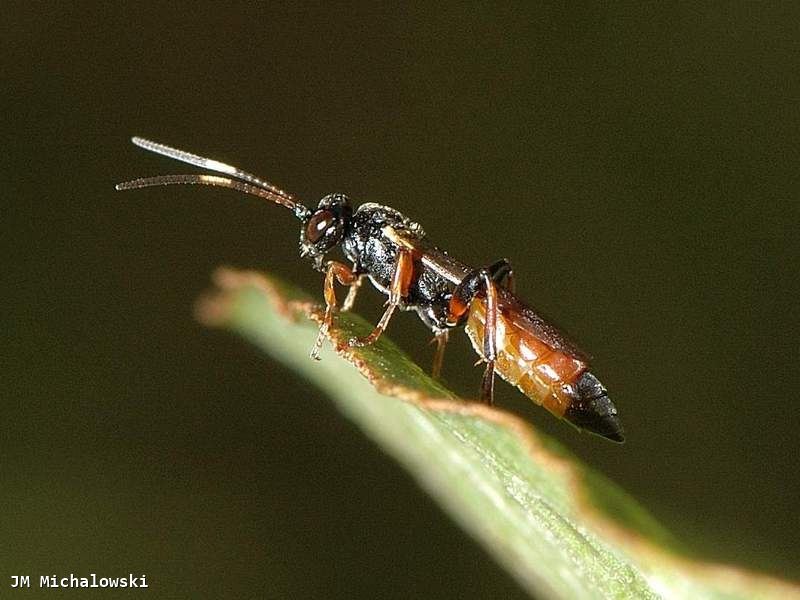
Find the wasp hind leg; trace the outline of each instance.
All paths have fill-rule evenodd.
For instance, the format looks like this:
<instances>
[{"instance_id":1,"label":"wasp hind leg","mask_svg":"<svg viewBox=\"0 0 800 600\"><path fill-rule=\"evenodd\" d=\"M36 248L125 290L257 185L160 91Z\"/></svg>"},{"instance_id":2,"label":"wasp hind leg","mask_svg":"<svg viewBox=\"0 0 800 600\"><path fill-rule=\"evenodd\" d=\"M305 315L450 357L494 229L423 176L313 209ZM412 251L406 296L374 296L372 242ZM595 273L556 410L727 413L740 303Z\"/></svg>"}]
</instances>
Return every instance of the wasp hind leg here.
<instances>
[{"instance_id":1,"label":"wasp hind leg","mask_svg":"<svg viewBox=\"0 0 800 600\"><path fill-rule=\"evenodd\" d=\"M413 261L413 256L410 250L401 247L398 252L389 292L389 298L386 309L374 330L368 336L361 338L352 338L349 342L349 346L362 347L375 343L386 329L395 311L402 301L408 294L408 289L414 274Z\"/></svg>"},{"instance_id":2,"label":"wasp hind leg","mask_svg":"<svg viewBox=\"0 0 800 600\"><path fill-rule=\"evenodd\" d=\"M495 277L501 278L510 272L510 267L507 262L503 260L490 266L470 272L454 290L448 309L448 321L456 323L462 320L469 309L470 304L482 295L486 304L482 356L482 361L486 363L481 385L480 394L481 401L493 405L495 362L497 355L497 324L498 314L497 285Z\"/></svg>"},{"instance_id":3,"label":"wasp hind leg","mask_svg":"<svg viewBox=\"0 0 800 600\"><path fill-rule=\"evenodd\" d=\"M516 282L514 272L510 262L506 259L500 259L486 268L493 282L494 282L512 293L515 293Z\"/></svg>"},{"instance_id":4,"label":"wasp hind leg","mask_svg":"<svg viewBox=\"0 0 800 600\"><path fill-rule=\"evenodd\" d=\"M326 273L324 285L324 295L326 306L323 322L320 327L316 341L310 352L311 359L320 360L319 354L325 337L332 326L333 316L337 309L337 301L333 282L338 281L341 285L352 286L358 281L358 278L349 267L342 263L334 261L329 261L326 266Z\"/></svg>"},{"instance_id":5,"label":"wasp hind leg","mask_svg":"<svg viewBox=\"0 0 800 600\"><path fill-rule=\"evenodd\" d=\"M508 260L502 259L490 265L485 269L494 283L503 287L513 293L515 288L514 272ZM437 379L440 377L441 371L443 364L445 348L449 338L449 329L435 334L435 337L431 340L431 344L436 344L436 349L431 372L433 377ZM469 299L464 304L469 305Z\"/></svg>"},{"instance_id":6,"label":"wasp hind leg","mask_svg":"<svg viewBox=\"0 0 800 600\"><path fill-rule=\"evenodd\" d=\"M449 330L446 329L435 334L434 338L429 342L432 344L436 343L436 347L431 372L433 378L438 379L440 378L444 357L445 348L449 339Z\"/></svg>"}]
</instances>

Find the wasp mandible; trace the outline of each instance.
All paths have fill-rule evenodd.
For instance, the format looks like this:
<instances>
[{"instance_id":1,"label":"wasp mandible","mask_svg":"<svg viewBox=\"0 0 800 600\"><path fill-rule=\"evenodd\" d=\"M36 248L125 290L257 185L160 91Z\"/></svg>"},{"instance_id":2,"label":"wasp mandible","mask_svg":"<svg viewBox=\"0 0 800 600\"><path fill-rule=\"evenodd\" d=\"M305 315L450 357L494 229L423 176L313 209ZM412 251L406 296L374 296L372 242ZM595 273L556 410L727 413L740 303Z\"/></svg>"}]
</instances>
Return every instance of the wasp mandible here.
<instances>
[{"instance_id":1,"label":"wasp mandible","mask_svg":"<svg viewBox=\"0 0 800 600\"><path fill-rule=\"evenodd\" d=\"M300 255L311 260L315 269L324 273L325 314L311 356L318 360L320 348L338 309L335 282L350 288L341 310L350 310L365 276L388 300L385 311L369 336L350 340L352 346L373 344L386 329L396 310L414 310L434 334L437 345L432 374L438 377L450 329L464 327L485 368L480 389L480 400L492 405L496 373L548 411L582 429L620 443L624 438L618 412L600 381L590 372L587 357L553 325L514 295L514 272L505 258L482 268L473 268L455 259L432 243L421 226L391 207L364 202L354 210L349 198L341 193L326 194L312 210L286 192L268 182L232 166L135 136L131 142L142 148L225 176L206 174L168 175L137 179L116 185L118 191L169 184L199 184L233 189L271 201L290 210L300 222ZM335 260L326 260L326 255L338 246L352 266Z\"/></svg>"}]
</instances>

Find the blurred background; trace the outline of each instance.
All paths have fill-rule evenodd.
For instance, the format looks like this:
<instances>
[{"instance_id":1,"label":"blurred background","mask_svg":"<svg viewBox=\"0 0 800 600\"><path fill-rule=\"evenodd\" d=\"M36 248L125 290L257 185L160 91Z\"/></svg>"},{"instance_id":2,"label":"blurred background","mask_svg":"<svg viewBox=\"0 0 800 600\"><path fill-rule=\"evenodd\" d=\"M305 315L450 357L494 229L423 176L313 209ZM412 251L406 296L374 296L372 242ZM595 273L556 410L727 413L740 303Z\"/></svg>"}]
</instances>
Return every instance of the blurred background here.
<instances>
[{"instance_id":1,"label":"blurred background","mask_svg":"<svg viewBox=\"0 0 800 600\"><path fill-rule=\"evenodd\" d=\"M520 588L387 458L313 388L233 336L197 325L191 307L219 264L271 271L319 295L322 278L297 257L298 225L284 211L230 191L175 187L116 194L114 183L139 176L194 171L131 146L129 136L141 135L241 166L312 202L332 190L394 206L419 221L441 246L476 266L507 256L516 267L519 293L582 341L623 415L628 441L623 447L575 432L504 384L498 386L498 404L525 417L631 492L686 544L710 560L733 562L798 580L800 477L798 473L798 190L800 166L800 7L791 3L569 7L554 3L475 7L317 8L314 3L284 5L83 3L71 9L12 2L5 7L0 41L3 87L0 121L4 282L0 523L2 575L145 573L154 598L522 598ZM480 375L465 337L459 335L449 349L444 375L456 391L474 397ZM430 362L429 334L413 314L395 319L389 334L421 362ZM382 298L362 292L359 311L377 318Z\"/></svg>"}]
</instances>

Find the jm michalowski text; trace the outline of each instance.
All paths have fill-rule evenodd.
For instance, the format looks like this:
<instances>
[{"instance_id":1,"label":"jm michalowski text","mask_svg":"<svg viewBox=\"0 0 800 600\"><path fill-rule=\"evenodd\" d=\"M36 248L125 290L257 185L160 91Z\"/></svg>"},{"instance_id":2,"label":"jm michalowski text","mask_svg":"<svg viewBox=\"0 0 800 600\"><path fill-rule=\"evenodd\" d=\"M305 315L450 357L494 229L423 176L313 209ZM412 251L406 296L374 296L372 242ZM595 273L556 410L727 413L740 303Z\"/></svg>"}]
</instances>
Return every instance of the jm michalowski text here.
<instances>
[{"instance_id":1,"label":"jm michalowski text","mask_svg":"<svg viewBox=\"0 0 800 600\"><path fill-rule=\"evenodd\" d=\"M92 573L87 576L78 576L72 573L67 576L47 575L38 576L38 588L149 588L144 574L136 576L130 572L127 576L105 577ZM16 575L11 577L11 588L31 588L31 575Z\"/></svg>"}]
</instances>

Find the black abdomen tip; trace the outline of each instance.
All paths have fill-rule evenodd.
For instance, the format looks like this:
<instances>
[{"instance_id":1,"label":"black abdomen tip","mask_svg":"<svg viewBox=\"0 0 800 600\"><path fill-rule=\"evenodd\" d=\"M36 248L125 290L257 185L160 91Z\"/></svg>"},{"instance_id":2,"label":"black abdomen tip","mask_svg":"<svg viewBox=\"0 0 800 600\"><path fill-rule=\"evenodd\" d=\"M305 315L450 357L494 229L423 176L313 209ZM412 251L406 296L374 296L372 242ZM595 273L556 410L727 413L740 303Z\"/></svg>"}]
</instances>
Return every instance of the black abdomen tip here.
<instances>
[{"instance_id":1,"label":"black abdomen tip","mask_svg":"<svg viewBox=\"0 0 800 600\"><path fill-rule=\"evenodd\" d=\"M615 406L608 396L606 390L595 376L589 372L583 372L577 383L578 397L574 399L564 414L564 418L579 428L620 443L624 442L624 433L618 417L618 412Z\"/></svg>"}]
</instances>

